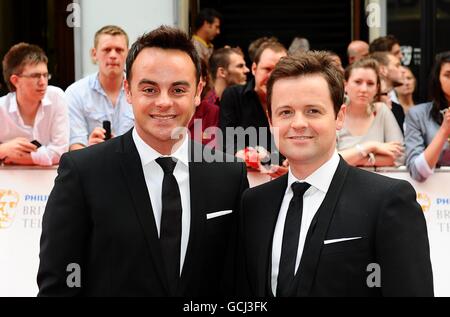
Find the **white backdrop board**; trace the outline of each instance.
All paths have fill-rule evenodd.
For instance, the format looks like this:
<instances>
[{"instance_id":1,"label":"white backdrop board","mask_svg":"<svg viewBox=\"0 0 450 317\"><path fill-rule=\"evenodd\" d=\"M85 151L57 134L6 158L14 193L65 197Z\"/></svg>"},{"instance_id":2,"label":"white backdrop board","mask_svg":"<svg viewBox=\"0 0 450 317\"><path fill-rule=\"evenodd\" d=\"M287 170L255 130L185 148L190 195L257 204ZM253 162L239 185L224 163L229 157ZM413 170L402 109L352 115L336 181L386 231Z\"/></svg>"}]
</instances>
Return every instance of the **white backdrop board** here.
<instances>
[{"instance_id":1,"label":"white backdrop board","mask_svg":"<svg viewBox=\"0 0 450 317\"><path fill-rule=\"evenodd\" d=\"M37 271L39 263L39 245L42 217L48 197L53 186L56 175L56 168L46 169L23 169L4 167L0 167L0 297L11 296L36 296L38 290L36 280ZM404 169L384 169L376 172L384 175L409 181L414 187L418 194L418 200L422 207L427 221L436 296L450 296L450 170L443 170L439 171L424 183L419 183L412 180ZM251 186L260 184L271 179L266 175L256 175L250 172L249 179Z\"/></svg>"}]
</instances>

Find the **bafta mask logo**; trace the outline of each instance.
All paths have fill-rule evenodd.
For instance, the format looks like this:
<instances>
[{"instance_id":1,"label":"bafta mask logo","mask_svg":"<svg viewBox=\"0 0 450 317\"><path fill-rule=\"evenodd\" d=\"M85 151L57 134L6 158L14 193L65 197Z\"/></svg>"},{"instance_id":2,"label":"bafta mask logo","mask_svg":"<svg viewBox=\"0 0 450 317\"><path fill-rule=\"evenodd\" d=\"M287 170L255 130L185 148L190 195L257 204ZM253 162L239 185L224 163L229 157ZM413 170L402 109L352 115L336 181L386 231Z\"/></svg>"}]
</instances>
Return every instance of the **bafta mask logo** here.
<instances>
[{"instance_id":1,"label":"bafta mask logo","mask_svg":"<svg viewBox=\"0 0 450 317\"><path fill-rule=\"evenodd\" d=\"M0 189L0 230L2 229L9 228L12 224L14 220L16 208L17 208L20 198L19 194L17 192L10 190L6 190Z\"/></svg>"},{"instance_id":2,"label":"bafta mask logo","mask_svg":"<svg viewBox=\"0 0 450 317\"><path fill-rule=\"evenodd\" d=\"M406 66L410 66L412 60L413 52L413 47L411 46L401 46L401 50L403 55L402 64Z\"/></svg>"},{"instance_id":3,"label":"bafta mask logo","mask_svg":"<svg viewBox=\"0 0 450 317\"><path fill-rule=\"evenodd\" d=\"M428 212L430 208L431 204L431 201L427 194L421 193L417 193L417 201L421 206L424 213Z\"/></svg>"}]
</instances>

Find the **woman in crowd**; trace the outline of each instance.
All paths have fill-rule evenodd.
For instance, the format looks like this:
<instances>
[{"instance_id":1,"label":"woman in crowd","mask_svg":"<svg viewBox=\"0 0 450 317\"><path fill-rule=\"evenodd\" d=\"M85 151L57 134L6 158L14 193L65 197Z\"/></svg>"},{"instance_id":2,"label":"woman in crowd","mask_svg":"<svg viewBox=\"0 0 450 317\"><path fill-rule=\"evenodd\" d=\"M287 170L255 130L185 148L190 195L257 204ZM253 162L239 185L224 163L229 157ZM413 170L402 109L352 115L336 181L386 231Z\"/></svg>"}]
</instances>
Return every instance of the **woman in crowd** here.
<instances>
[{"instance_id":1,"label":"woman in crowd","mask_svg":"<svg viewBox=\"0 0 450 317\"><path fill-rule=\"evenodd\" d=\"M432 101L413 107L408 113L405 120L406 129L405 132L406 154L406 161L407 167L412 177L416 180L422 182L432 175L435 167L450 165L450 111L448 111L450 106L450 51L436 55L436 61L432 73L430 90Z\"/></svg>"},{"instance_id":2,"label":"woman in crowd","mask_svg":"<svg viewBox=\"0 0 450 317\"><path fill-rule=\"evenodd\" d=\"M350 164L354 166L388 166L401 165L403 162L403 138L402 133L392 113L384 103L374 103L374 98L380 91L380 79L378 71L378 64L374 59L366 58L356 62L348 67L345 72L345 86L347 97L347 107L346 116L343 128L337 134L337 144L338 150L344 159Z\"/></svg>"},{"instance_id":3,"label":"woman in crowd","mask_svg":"<svg viewBox=\"0 0 450 317\"><path fill-rule=\"evenodd\" d=\"M415 104L413 96L416 86L416 79L413 73L408 67L402 66L402 70L404 74L404 84L395 88L400 104L402 107L405 114L411 109Z\"/></svg>"}]
</instances>

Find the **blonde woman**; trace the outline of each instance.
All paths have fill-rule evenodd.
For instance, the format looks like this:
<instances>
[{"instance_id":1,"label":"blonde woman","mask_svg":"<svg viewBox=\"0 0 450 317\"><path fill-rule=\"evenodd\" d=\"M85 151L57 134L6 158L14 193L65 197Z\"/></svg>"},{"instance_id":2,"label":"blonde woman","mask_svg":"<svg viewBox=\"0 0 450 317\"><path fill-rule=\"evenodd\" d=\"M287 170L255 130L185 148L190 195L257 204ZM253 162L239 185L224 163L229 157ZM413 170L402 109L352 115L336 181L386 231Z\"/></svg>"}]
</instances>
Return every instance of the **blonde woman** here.
<instances>
[{"instance_id":1,"label":"blonde woman","mask_svg":"<svg viewBox=\"0 0 450 317\"><path fill-rule=\"evenodd\" d=\"M378 71L378 64L374 59L366 58L356 62L348 67L345 72L345 91L347 95L347 105L346 116L343 129L340 130L337 135L337 147L339 152L342 156L350 165L357 166L391 166L402 165L404 160L403 135L390 109L383 103L374 103L375 96L380 93L380 79Z\"/></svg>"}]
</instances>

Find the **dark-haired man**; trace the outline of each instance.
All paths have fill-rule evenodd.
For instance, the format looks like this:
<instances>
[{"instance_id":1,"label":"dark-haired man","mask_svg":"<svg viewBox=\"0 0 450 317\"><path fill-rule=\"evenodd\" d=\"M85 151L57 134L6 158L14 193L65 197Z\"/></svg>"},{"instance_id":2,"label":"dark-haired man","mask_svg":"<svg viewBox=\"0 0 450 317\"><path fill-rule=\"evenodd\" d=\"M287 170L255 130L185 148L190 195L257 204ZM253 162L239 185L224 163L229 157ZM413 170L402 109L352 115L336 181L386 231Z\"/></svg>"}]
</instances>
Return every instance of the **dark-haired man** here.
<instances>
[{"instance_id":1,"label":"dark-haired man","mask_svg":"<svg viewBox=\"0 0 450 317\"><path fill-rule=\"evenodd\" d=\"M230 295L233 289L237 218L241 194L248 186L244 163L205 162L202 146L189 141L186 127L200 101L202 86L200 79L200 60L190 39L181 31L167 27L161 27L137 39L127 57L127 78L125 84L127 99L133 107L135 118L135 128L124 135L93 147L69 153L62 158L55 186L48 201L43 221L38 282L41 296L209 296ZM82 274L77 288L66 284L68 266L76 264Z\"/></svg>"},{"instance_id":2,"label":"dark-haired man","mask_svg":"<svg viewBox=\"0 0 450 317\"><path fill-rule=\"evenodd\" d=\"M192 37L192 41L200 57L207 64L213 52L214 48L212 41L220 34L220 30L222 17L220 13L214 9L210 8L205 8L199 12L195 22L195 32Z\"/></svg>"}]
</instances>

